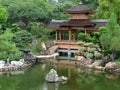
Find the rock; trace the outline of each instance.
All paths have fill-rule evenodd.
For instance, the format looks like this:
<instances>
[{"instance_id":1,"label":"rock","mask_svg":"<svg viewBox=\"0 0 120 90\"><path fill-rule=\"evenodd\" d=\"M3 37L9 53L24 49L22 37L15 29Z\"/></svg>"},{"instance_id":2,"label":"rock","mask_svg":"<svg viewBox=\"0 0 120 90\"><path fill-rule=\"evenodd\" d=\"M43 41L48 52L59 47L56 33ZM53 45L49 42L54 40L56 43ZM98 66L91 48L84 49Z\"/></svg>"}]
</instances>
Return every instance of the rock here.
<instances>
[{"instance_id":1,"label":"rock","mask_svg":"<svg viewBox=\"0 0 120 90\"><path fill-rule=\"evenodd\" d=\"M45 79L47 80L45 81L51 82L55 82L59 81L59 78L57 72L53 69L51 69L49 73L47 75Z\"/></svg>"},{"instance_id":2,"label":"rock","mask_svg":"<svg viewBox=\"0 0 120 90\"><path fill-rule=\"evenodd\" d=\"M100 61L96 61L91 64L93 67L99 66L102 62Z\"/></svg>"},{"instance_id":3,"label":"rock","mask_svg":"<svg viewBox=\"0 0 120 90\"><path fill-rule=\"evenodd\" d=\"M114 62L108 62L105 66L105 70L115 70L119 68L118 64Z\"/></svg>"},{"instance_id":4,"label":"rock","mask_svg":"<svg viewBox=\"0 0 120 90\"><path fill-rule=\"evenodd\" d=\"M81 56L75 56L76 60L79 62L84 62L82 61L86 58L85 57Z\"/></svg>"},{"instance_id":5,"label":"rock","mask_svg":"<svg viewBox=\"0 0 120 90\"><path fill-rule=\"evenodd\" d=\"M84 65L89 65L94 61L92 59L88 58L86 59L84 59L82 63Z\"/></svg>"},{"instance_id":6,"label":"rock","mask_svg":"<svg viewBox=\"0 0 120 90\"><path fill-rule=\"evenodd\" d=\"M49 48L48 52L50 53L48 54L54 54L55 52L58 48L58 46L51 46L53 47Z\"/></svg>"},{"instance_id":7,"label":"rock","mask_svg":"<svg viewBox=\"0 0 120 90\"><path fill-rule=\"evenodd\" d=\"M54 69L51 69L49 73L47 74L45 78L47 80L45 81L52 82L58 82L61 81L59 82L66 81L68 78L64 76L59 77L57 73Z\"/></svg>"},{"instance_id":8,"label":"rock","mask_svg":"<svg viewBox=\"0 0 120 90\"><path fill-rule=\"evenodd\" d=\"M104 69L104 67L100 66L95 66L94 68L97 70L103 71Z\"/></svg>"},{"instance_id":9,"label":"rock","mask_svg":"<svg viewBox=\"0 0 120 90\"><path fill-rule=\"evenodd\" d=\"M58 80L61 81L67 81L68 79L68 78L64 76L60 76Z\"/></svg>"},{"instance_id":10,"label":"rock","mask_svg":"<svg viewBox=\"0 0 120 90\"><path fill-rule=\"evenodd\" d=\"M5 61L1 60L0 59L0 64L5 64Z\"/></svg>"},{"instance_id":11,"label":"rock","mask_svg":"<svg viewBox=\"0 0 120 90\"><path fill-rule=\"evenodd\" d=\"M74 63L77 65L86 66L91 64L93 61L93 60L89 58L85 59L85 58L81 56L79 58L77 55L78 60L77 58L77 62Z\"/></svg>"},{"instance_id":12,"label":"rock","mask_svg":"<svg viewBox=\"0 0 120 90\"><path fill-rule=\"evenodd\" d=\"M40 49L41 53L42 54L48 54L46 46L44 42L42 42L41 47L41 51Z\"/></svg>"},{"instance_id":13,"label":"rock","mask_svg":"<svg viewBox=\"0 0 120 90\"><path fill-rule=\"evenodd\" d=\"M0 68L3 68L5 64L0 64Z\"/></svg>"}]
</instances>

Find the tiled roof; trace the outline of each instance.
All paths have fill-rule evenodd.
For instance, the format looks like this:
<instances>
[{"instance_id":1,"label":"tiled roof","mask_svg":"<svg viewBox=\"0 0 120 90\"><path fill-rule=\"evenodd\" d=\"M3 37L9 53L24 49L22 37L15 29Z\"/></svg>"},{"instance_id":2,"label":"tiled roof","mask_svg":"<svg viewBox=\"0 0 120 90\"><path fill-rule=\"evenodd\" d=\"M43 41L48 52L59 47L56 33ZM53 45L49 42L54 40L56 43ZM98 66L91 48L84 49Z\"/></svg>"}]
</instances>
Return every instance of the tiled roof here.
<instances>
[{"instance_id":1,"label":"tiled roof","mask_svg":"<svg viewBox=\"0 0 120 90\"><path fill-rule=\"evenodd\" d=\"M85 5L81 4L78 4L78 5L64 11L67 13L82 13L86 12L87 13L91 13L95 11L93 11Z\"/></svg>"},{"instance_id":2,"label":"tiled roof","mask_svg":"<svg viewBox=\"0 0 120 90\"><path fill-rule=\"evenodd\" d=\"M93 28L98 28L102 26L105 26L108 20L91 20L91 22L95 23L95 27Z\"/></svg>"},{"instance_id":3,"label":"tiled roof","mask_svg":"<svg viewBox=\"0 0 120 90\"><path fill-rule=\"evenodd\" d=\"M89 26L89 28L98 28L102 26L105 26L107 22L107 20L97 20L83 21L76 20L76 21L62 20L52 20L48 26L49 29L56 29L54 30L59 29L68 29L69 26L76 26L81 27L85 26L83 27Z\"/></svg>"}]
</instances>

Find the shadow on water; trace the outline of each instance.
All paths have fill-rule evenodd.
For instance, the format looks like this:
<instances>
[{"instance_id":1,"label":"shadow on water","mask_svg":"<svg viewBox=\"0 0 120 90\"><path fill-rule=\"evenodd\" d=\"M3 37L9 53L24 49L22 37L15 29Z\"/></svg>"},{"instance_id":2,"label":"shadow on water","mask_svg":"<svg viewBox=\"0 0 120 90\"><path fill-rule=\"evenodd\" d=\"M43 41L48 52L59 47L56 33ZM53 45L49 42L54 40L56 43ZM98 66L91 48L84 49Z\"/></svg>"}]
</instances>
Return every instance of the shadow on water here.
<instances>
[{"instance_id":1,"label":"shadow on water","mask_svg":"<svg viewBox=\"0 0 120 90\"><path fill-rule=\"evenodd\" d=\"M120 74L112 74L103 72L95 71L88 69L77 67L69 65L67 65L61 64L63 65L55 64L51 64L50 62L46 62L46 63L37 64L35 65L31 68L24 72L22 71L18 72L14 72L4 73L5 74L0 73L0 90L119 90L120 88ZM59 76L63 75L69 78L69 80L65 83L48 83L45 81L45 77L47 73L48 73L51 68L53 68L57 70Z\"/></svg>"}]
</instances>

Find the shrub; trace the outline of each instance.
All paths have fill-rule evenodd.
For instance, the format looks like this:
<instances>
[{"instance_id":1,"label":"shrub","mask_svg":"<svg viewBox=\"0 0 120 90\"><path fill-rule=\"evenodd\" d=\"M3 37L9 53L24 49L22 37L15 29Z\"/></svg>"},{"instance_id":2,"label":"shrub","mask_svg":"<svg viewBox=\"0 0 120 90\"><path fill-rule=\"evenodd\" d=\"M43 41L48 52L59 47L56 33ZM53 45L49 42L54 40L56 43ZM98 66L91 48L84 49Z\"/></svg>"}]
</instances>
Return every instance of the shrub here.
<instances>
[{"instance_id":1,"label":"shrub","mask_svg":"<svg viewBox=\"0 0 120 90\"><path fill-rule=\"evenodd\" d=\"M97 51L94 52L94 57L96 58L100 58L101 57L101 53L100 53Z\"/></svg>"},{"instance_id":2,"label":"shrub","mask_svg":"<svg viewBox=\"0 0 120 90\"><path fill-rule=\"evenodd\" d=\"M85 43L84 46L87 47L91 47L95 45L92 43Z\"/></svg>"},{"instance_id":3,"label":"shrub","mask_svg":"<svg viewBox=\"0 0 120 90\"><path fill-rule=\"evenodd\" d=\"M88 52L87 52L83 54L85 55L84 56L87 58L93 58L93 54Z\"/></svg>"},{"instance_id":4,"label":"shrub","mask_svg":"<svg viewBox=\"0 0 120 90\"><path fill-rule=\"evenodd\" d=\"M79 45L83 45L85 43L82 41L78 41L77 44Z\"/></svg>"},{"instance_id":5,"label":"shrub","mask_svg":"<svg viewBox=\"0 0 120 90\"><path fill-rule=\"evenodd\" d=\"M91 48L87 51L89 52L93 52L96 51L96 48Z\"/></svg>"},{"instance_id":6,"label":"shrub","mask_svg":"<svg viewBox=\"0 0 120 90\"><path fill-rule=\"evenodd\" d=\"M78 50L79 52L83 52L87 49L86 48L81 46Z\"/></svg>"}]
</instances>

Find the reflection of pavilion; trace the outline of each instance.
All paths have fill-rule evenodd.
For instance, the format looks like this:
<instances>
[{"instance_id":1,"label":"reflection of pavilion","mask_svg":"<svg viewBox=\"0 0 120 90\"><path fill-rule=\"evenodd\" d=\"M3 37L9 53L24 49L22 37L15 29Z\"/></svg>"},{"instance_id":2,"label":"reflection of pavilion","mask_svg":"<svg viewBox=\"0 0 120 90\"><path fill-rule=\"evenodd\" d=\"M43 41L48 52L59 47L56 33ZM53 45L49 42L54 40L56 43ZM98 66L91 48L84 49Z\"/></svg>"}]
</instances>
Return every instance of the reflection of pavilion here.
<instances>
[{"instance_id":1,"label":"reflection of pavilion","mask_svg":"<svg viewBox=\"0 0 120 90\"><path fill-rule=\"evenodd\" d=\"M82 30L87 33L89 33L97 31L100 26L104 26L107 21L105 20L91 20L90 15L91 14L95 13L96 12L92 10L85 5L84 5L81 3L78 4L78 5L66 10L65 9L65 13L70 14L69 20L52 20L48 26L49 29L53 29L56 30L56 41L55 45L57 45L60 49L64 49L77 50L79 47L76 43L77 40L76 37L77 30Z\"/></svg>"}]
</instances>

